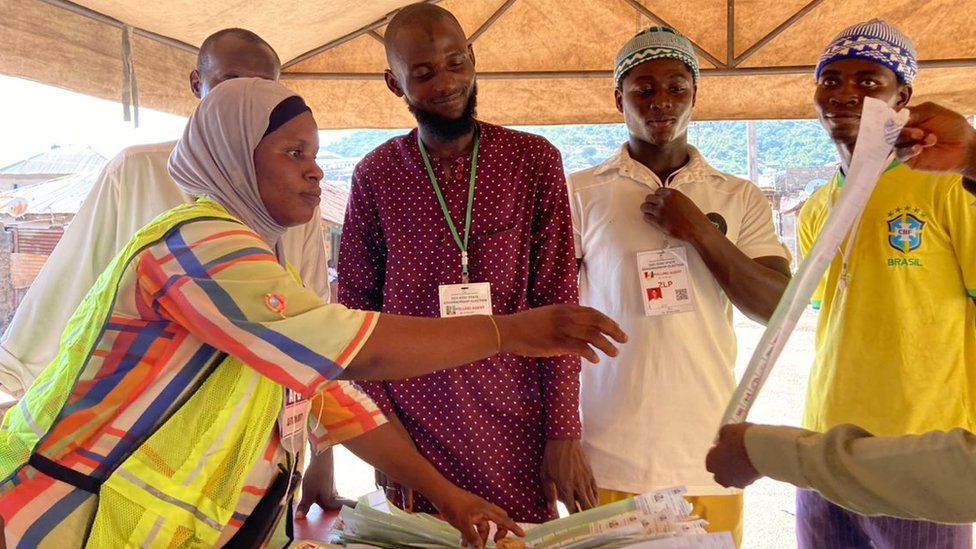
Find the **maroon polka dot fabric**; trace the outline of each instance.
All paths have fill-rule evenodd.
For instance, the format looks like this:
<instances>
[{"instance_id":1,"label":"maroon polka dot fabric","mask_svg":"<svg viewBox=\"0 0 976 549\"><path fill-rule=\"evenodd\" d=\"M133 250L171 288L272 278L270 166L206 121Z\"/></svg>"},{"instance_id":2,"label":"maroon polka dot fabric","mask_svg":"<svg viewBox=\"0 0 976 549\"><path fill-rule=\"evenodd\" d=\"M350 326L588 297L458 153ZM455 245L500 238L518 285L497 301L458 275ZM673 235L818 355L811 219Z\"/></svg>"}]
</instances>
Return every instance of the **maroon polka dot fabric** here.
<instances>
[{"instance_id":1,"label":"maroon polka dot fabric","mask_svg":"<svg viewBox=\"0 0 976 549\"><path fill-rule=\"evenodd\" d=\"M422 453L446 478L507 510L517 521L540 522L553 518L543 497L539 475L545 440L580 438L579 403L579 360L568 357L540 360L503 355L448 371L402 381L361 384L387 415L396 413ZM512 313L543 305L578 302L577 273L565 180L559 151L542 137L482 123L469 253L470 282L491 282L494 313ZM461 282L460 252L446 223L423 164L415 130L377 147L356 166L340 247L339 270L339 301L350 307L405 315L438 317L438 285ZM431 160L458 232L463 232L471 157L451 159L453 173L447 182L440 161ZM415 496L415 511L434 512L429 502Z\"/></svg>"}]
</instances>

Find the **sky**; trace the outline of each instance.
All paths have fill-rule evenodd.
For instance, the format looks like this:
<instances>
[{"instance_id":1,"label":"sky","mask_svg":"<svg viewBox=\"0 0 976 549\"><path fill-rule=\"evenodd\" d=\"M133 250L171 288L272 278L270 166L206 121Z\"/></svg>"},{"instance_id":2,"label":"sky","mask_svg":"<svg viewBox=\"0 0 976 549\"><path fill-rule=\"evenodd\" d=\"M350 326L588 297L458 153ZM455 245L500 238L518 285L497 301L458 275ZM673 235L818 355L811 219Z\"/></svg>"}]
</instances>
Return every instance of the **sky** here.
<instances>
[{"instance_id":1,"label":"sky","mask_svg":"<svg viewBox=\"0 0 976 549\"><path fill-rule=\"evenodd\" d=\"M0 168L50 149L54 145L88 145L107 158L111 158L126 146L175 140L180 137L186 122L184 117L141 108L139 129L123 119L123 108L120 102L109 101L26 80L0 75L0 140ZM320 132L322 145L347 135L353 130Z\"/></svg>"},{"instance_id":2,"label":"sky","mask_svg":"<svg viewBox=\"0 0 976 549\"><path fill-rule=\"evenodd\" d=\"M46 150L55 145L86 144L109 159L127 145L175 140L179 137L185 124L185 118L140 108L140 128L136 129L131 122L124 122L122 103L103 100L26 80L0 75L0 128L0 166L5 166Z\"/></svg>"}]
</instances>

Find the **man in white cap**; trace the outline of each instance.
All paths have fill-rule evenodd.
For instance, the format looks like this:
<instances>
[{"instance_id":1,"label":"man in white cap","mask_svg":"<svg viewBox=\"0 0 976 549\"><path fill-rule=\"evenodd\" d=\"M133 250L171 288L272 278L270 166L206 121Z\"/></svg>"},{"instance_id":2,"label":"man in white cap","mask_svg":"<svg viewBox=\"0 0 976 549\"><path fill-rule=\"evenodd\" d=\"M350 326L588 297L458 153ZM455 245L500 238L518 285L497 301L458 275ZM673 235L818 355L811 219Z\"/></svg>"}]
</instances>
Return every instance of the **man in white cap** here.
<instances>
[{"instance_id":1,"label":"man in white cap","mask_svg":"<svg viewBox=\"0 0 976 549\"><path fill-rule=\"evenodd\" d=\"M618 53L615 72L615 100L631 135L618 153L597 167L570 175L569 181L577 257L581 260L581 300L607 311L633 338L616 359L604 357L600 366L582 372L583 446L591 463L603 503L677 484L686 485L696 513L709 521L711 531L731 531L737 542L741 540L743 494L717 486L702 464L733 388L736 340L732 320L733 305L759 323L768 321L790 278L788 252L776 237L769 202L751 182L715 170L687 140L687 130L696 95L700 69L690 40L668 27L652 27L637 34Z\"/></svg>"}]
</instances>

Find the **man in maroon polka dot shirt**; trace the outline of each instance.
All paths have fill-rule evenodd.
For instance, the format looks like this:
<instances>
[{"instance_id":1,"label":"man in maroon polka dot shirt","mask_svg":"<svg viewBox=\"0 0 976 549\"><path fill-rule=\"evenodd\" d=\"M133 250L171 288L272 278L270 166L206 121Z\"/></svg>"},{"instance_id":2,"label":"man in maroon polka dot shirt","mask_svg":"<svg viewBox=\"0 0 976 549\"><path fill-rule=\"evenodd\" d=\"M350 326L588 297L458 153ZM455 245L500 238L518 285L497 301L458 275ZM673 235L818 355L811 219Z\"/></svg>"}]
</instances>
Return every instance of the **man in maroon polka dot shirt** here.
<instances>
[{"instance_id":1,"label":"man in maroon polka dot shirt","mask_svg":"<svg viewBox=\"0 0 976 549\"><path fill-rule=\"evenodd\" d=\"M347 306L398 314L435 317L440 315L439 286L462 283L462 254L472 171L476 172L467 251L470 283L489 283L493 313L505 314L553 303L576 303L578 296L572 225L559 150L542 138L475 120L475 57L457 20L447 10L425 3L404 7L390 23L385 38L389 67L385 78L391 91L405 100L419 127L376 148L356 167L341 241L339 264L339 301ZM568 357L542 360L500 356L453 370L403 381L362 384L392 421L397 418L423 454L448 479L506 509L516 521L539 522L554 518L557 498L573 510L596 504L595 482L579 445L579 360ZM412 509L431 513L435 508L418 496L412 500ZM435 180L458 237L451 230L431 180ZM410 504L399 491L391 496L398 505Z\"/></svg>"}]
</instances>

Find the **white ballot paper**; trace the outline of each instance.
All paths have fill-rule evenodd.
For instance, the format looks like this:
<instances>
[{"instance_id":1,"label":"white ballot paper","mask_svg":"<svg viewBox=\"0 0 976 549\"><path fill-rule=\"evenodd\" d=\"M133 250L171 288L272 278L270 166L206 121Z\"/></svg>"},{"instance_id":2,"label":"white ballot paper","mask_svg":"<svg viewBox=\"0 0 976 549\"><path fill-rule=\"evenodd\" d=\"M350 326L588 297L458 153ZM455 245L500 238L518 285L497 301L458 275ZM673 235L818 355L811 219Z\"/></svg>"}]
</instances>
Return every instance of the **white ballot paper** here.
<instances>
[{"instance_id":1,"label":"white ballot paper","mask_svg":"<svg viewBox=\"0 0 976 549\"><path fill-rule=\"evenodd\" d=\"M790 282L771 319L724 414L721 425L743 422L817 286L839 249L840 245L859 217L880 176L889 164L896 139L909 117L908 108L897 113L882 101L867 96L864 101L856 146L837 203L832 207L825 225L813 247Z\"/></svg>"},{"instance_id":2,"label":"white ballot paper","mask_svg":"<svg viewBox=\"0 0 976 549\"><path fill-rule=\"evenodd\" d=\"M718 532L720 533L703 534L699 534L691 536L686 536L672 537L642 542L628 546L628 549L734 549L735 545L732 537L729 532Z\"/></svg>"},{"instance_id":3,"label":"white ballot paper","mask_svg":"<svg viewBox=\"0 0 976 549\"><path fill-rule=\"evenodd\" d=\"M705 547L713 549L735 549L730 533L706 534L703 520L691 515L692 507L684 497L684 487L673 487L598 507L539 525L522 525L527 534L515 545L529 549L621 549L635 547L650 549L681 549L693 547ZM459 547L461 534L445 522L425 514L409 514L389 504L381 491L360 498L355 508L343 507L337 527L340 539L351 547L356 545L384 548L448 549ZM488 545L491 549L495 547L492 530Z\"/></svg>"}]
</instances>

